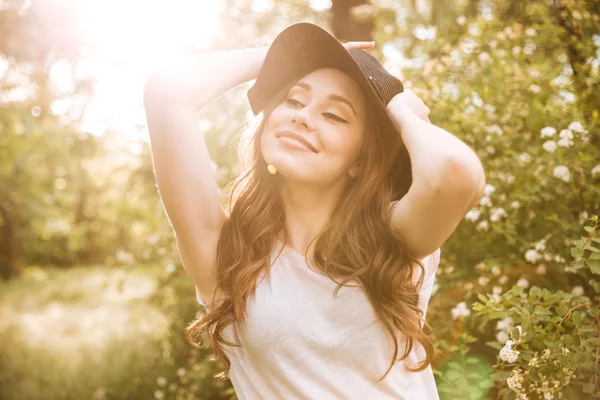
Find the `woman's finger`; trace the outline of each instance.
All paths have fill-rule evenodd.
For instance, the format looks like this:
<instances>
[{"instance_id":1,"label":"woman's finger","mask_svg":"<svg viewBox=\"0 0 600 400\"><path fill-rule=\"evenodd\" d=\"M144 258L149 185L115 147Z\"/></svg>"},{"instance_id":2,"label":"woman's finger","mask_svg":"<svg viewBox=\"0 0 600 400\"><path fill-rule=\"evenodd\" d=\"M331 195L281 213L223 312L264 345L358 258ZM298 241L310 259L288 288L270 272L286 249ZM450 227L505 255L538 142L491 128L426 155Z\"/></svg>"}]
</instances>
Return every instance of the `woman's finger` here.
<instances>
[{"instance_id":1,"label":"woman's finger","mask_svg":"<svg viewBox=\"0 0 600 400\"><path fill-rule=\"evenodd\" d=\"M365 49L372 48L376 45L374 41L365 42L367 41L362 41L360 42L348 42L342 45L348 50L353 49Z\"/></svg>"}]
</instances>

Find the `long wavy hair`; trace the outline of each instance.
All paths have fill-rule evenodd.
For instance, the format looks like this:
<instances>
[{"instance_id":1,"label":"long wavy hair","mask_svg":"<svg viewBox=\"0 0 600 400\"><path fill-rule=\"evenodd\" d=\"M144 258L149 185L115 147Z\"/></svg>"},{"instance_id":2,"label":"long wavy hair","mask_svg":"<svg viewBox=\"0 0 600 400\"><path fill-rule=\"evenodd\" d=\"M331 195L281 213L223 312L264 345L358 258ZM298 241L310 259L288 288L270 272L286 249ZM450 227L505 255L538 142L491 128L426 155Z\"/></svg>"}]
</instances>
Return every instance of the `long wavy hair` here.
<instances>
[{"instance_id":1,"label":"long wavy hair","mask_svg":"<svg viewBox=\"0 0 600 400\"><path fill-rule=\"evenodd\" d=\"M423 371L438 353L422 327L430 328L418 306L418 292L422 285L425 272L423 264L409 253L400 234L390 228L392 185L389 178L393 155L390 149L398 145L385 138L395 137L378 132L372 109L367 105L365 140L359 154L358 176L348 182L329 221L316 238L313 265L337 284L334 294L347 283L360 284L376 313L395 343L393 358L388 369L378 382L385 378L398 358L399 348L397 335L400 331L406 339L402 360L408 357L415 341L423 345L427 358L414 368L406 366L409 372ZM187 339L194 346L200 349L202 336L206 335L215 354L226 362L226 369L219 377L228 376L230 361L222 346L241 346L224 338L224 329L245 317L248 298L254 294L259 275L270 268L269 262L280 231L285 233L285 217L283 205L274 176L269 173L260 149L261 138L266 121L275 107L285 100L295 80L280 91L270 104L239 135L238 151L241 174L232 182L228 208L218 241L216 254L217 286L223 301L213 303L187 327ZM412 281L415 263L419 266L422 272L415 286Z\"/></svg>"}]
</instances>

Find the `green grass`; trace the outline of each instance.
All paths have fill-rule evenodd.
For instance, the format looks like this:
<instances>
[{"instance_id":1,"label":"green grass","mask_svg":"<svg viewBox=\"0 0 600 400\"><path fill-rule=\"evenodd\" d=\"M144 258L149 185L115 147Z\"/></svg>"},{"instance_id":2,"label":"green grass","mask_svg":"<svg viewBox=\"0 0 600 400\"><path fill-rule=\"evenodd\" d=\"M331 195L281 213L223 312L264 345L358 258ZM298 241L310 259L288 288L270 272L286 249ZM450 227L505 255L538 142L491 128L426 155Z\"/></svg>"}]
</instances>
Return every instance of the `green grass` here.
<instances>
[{"instance_id":1,"label":"green grass","mask_svg":"<svg viewBox=\"0 0 600 400\"><path fill-rule=\"evenodd\" d=\"M113 268L101 267L78 267L70 269L50 269L28 268L21 278L0 284L0 398L20 400L33 399L152 398L153 381L160 366L164 365L162 343L168 327L168 317L149 300L156 290L159 276L165 273L163 268L155 265Z\"/></svg>"}]
</instances>

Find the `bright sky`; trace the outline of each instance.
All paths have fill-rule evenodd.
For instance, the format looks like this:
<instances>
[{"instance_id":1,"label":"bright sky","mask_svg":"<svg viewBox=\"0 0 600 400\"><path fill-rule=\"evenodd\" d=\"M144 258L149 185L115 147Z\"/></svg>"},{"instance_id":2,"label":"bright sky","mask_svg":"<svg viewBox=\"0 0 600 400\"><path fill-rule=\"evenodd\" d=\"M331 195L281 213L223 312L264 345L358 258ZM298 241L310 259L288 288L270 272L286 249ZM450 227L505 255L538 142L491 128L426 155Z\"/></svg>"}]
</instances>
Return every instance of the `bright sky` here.
<instances>
[{"instance_id":1,"label":"bright sky","mask_svg":"<svg viewBox=\"0 0 600 400\"><path fill-rule=\"evenodd\" d=\"M151 68L166 58L171 57L190 45L200 50L207 49L218 30L221 0L96 0L77 1L82 38L85 44L89 46L90 54L76 66L75 74L81 77L92 75L98 79L94 97L86 112L82 129L99 136L107 129L120 131L130 139L143 140L143 134L138 127L146 124L142 104L143 85ZM57 63L50 72L57 90L69 92L71 84L71 68L65 63ZM58 103L54 108L56 112L69 107L67 103Z\"/></svg>"}]
</instances>

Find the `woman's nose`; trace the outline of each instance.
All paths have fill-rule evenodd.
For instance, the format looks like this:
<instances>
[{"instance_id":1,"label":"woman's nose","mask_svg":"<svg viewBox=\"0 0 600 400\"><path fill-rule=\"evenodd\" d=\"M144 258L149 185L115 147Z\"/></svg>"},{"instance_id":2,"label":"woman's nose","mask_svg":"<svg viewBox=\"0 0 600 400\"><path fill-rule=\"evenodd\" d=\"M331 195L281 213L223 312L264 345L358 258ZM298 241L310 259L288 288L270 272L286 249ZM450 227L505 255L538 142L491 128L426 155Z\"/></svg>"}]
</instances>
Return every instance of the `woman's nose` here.
<instances>
[{"instance_id":1,"label":"woman's nose","mask_svg":"<svg viewBox=\"0 0 600 400\"><path fill-rule=\"evenodd\" d=\"M306 129L311 131L315 129L313 117L311 116L311 112L307 106L303 108L298 110L292 115L292 122L295 124L300 124L304 125Z\"/></svg>"}]
</instances>

